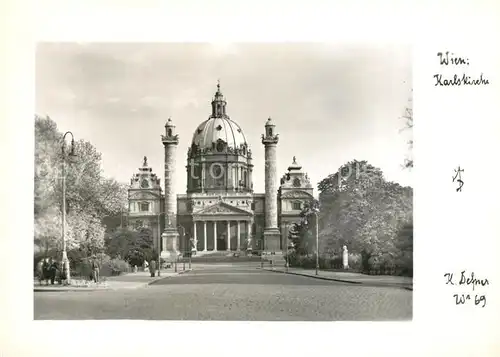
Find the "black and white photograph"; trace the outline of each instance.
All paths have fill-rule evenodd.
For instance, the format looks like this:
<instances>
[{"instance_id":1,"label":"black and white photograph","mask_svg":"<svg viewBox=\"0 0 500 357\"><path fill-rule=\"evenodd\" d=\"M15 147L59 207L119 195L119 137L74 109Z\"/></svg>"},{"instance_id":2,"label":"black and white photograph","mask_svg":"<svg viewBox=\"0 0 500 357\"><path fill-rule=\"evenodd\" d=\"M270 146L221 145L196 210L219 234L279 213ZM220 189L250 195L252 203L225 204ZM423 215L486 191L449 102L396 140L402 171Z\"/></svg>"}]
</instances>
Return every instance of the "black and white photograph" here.
<instances>
[{"instance_id":1,"label":"black and white photograph","mask_svg":"<svg viewBox=\"0 0 500 357\"><path fill-rule=\"evenodd\" d=\"M412 46L399 43L298 43L38 42L35 51L34 249L33 258L34 320L311 321L411 321L413 317L413 115Z\"/></svg>"}]
</instances>

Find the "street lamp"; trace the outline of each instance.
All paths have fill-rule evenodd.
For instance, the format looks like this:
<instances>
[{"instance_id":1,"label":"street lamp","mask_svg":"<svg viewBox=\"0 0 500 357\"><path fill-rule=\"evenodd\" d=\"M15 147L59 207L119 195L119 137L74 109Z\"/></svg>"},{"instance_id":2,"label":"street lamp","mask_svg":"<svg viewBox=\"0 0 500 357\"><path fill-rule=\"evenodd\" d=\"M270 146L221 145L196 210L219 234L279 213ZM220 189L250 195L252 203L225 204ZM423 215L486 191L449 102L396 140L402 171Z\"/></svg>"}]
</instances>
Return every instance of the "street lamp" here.
<instances>
[{"instance_id":1,"label":"street lamp","mask_svg":"<svg viewBox=\"0 0 500 357\"><path fill-rule=\"evenodd\" d=\"M158 277L162 276L161 275L161 232L160 221L160 217L165 214L165 212L161 212L157 215L158 227Z\"/></svg>"},{"instance_id":2,"label":"street lamp","mask_svg":"<svg viewBox=\"0 0 500 357\"><path fill-rule=\"evenodd\" d=\"M178 225L178 229L181 228L182 230L182 240L185 241L186 230L184 226L180 225ZM177 273L177 262L178 258L176 258L175 266L175 270ZM185 271L185 264L184 259L183 260L183 265ZM190 257L190 263L189 263L191 266L191 259ZM183 258L184 258L184 253L183 254ZM185 242L186 244L188 243L186 242Z\"/></svg>"},{"instance_id":3,"label":"street lamp","mask_svg":"<svg viewBox=\"0 0 500 357\"><path fill-rule=\"evenodd\" d=\"M73 158L77 157L74 151L75 147L74 142L74 138L73 134L68 130L63 136L61 149L62 153L62 232L63 250L62 255L63 269L66 273L66 276L65 276L67 284L70 284L70 266L67 254L67 250L65 233L66 219L66 179L65 175L66 166L65 168L66 159L66 155L65 151L66 147L66 143L65 141L66 135L70 134L72 138L71 141L71 149L67 157Z\"/></svg>"},{"instance_id":4,"label":"street lamp","mask_svg":"<svg viewBox=\"0 0 500 357\"><path fill-rule=\"evenodd\" d=\"M315 275L318 275L319 267L319 221L318 217L319 209L318 207L314 207L313 210L315 217L315 223L316 245L316 268Z\"/></svg>"}]
</instances>

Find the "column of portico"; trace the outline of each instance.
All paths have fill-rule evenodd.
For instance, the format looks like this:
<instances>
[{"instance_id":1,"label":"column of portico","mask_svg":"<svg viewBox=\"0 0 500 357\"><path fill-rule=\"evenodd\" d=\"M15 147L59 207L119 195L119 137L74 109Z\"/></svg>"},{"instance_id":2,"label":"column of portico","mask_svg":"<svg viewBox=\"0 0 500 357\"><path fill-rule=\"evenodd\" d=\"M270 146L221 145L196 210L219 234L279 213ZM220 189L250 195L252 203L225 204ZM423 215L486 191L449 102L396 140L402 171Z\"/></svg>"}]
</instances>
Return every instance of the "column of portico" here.
<instances>
[{"instance_id":1,"label":"column of portico","mask_svg":"<svg viewBox=\"0 0 500 357\"><path fill-rule=\"evenodd\" d=\"M194 248L191 249L197 251L198 251L197 246L197 241L198 243L197 236L197 221L193 221L193 232Z\"/></svg>"},{"instance_id":2,"label":"column of portico","mask_svg":"<svg viewBox=\"0 0 500 357\"><path fill-rule=\"evenodd\" d=\"M230 233L230 221L228 221L226 222L227 228L227 243L226 250L229 251L231 250Z\"/></svg>"},{"instance_id":3,"label":"column of portico","mask_svg":"<svg viewBox=\"0 0 500 357\"><path fill-rule=\"evenodd\" d=\"M214 241L214 251L217 251L217 221L213 221L213 225Z\"/></svg>"},{"instance_id":4,"label":"column of portico","mask_svg":"<svg viewBox=\"0 0 500 357\"><path fill-rule=\"evenodd\" d=\"M253 241L251 235L252 234L251 229L250 221L246 221L246 226L247 242L249 242L249 247L248 245L247 250L251 250L254 248L252 247Z\"/></svg>"},{"instance_id":5,"label":"column of portico","mask_svg":"<svg viewBox=\"0 0 500 357\"><path fill-rule=\"evenodd\" d=\"M206 252L207 250L207 222L205 221L203 221L204 240L204 247L203 251Z\"/></svg>"},{"instance_id":6,"label":"column of portico","mask_svg":"<svg viewBox=\"0 0 500 357\"><path fill-rule=\"evenodd\" d=\"M240 231L240 223L242 223L238 220L237 222L236 220L237 226L237 251L240 251L240 241L241 237L239 236L241 236Z\"/></svg>"}]
</instances>

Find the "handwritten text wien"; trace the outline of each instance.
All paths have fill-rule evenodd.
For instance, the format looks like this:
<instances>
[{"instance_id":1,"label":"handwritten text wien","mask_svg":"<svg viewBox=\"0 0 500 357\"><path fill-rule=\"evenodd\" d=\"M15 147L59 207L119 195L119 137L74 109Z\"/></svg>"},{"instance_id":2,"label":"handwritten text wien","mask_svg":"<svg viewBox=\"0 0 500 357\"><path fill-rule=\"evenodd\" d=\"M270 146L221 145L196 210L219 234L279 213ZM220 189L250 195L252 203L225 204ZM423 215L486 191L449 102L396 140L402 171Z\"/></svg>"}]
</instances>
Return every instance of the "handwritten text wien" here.
<instances>
[{"instance_id":1,"label":"handwritten text wien","mask_svg":"<svg viewBox=\"0 0 500 357\"><path fill-rule=\"evenodd\" d=\"M436 74L432 77L435 79L435 86L475 86L486 85L490 84L489 80L485 77L483 73L475 77L471 76L464 72L465 73L459 74L454 74L451 76L447 77L442 74ZM442 66L469 66L469 59L457 56L447 51L446 53L438 52L437 55L439 58L439 64Z\"/></svg>"}]
</instances>

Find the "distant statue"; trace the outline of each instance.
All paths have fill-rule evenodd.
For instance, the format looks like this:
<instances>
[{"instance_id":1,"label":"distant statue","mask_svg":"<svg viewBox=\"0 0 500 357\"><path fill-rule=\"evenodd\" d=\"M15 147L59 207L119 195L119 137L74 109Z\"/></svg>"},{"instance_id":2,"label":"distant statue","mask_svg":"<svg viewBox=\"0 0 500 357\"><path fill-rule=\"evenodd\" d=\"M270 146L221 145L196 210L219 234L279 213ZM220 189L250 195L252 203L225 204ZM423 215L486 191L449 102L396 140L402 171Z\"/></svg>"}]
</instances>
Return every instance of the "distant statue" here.
<instances>
[{"instance_id":1,"label":"distant statue","mask_svg":"<svg viewBox=\"0 0 500 357\"><path fill-rule=\"evenodd\" d=\"M348 263L348 250L346 245L344 245L343 248L342 256L343 266L344 269L348 269L349 268Z\"/></svg>"},{"instance_id":2,"label":"distant statue","mask_svg":"<svg viewBox=\"0 0 500 357\"><path fill-rule=\"evenodd\" d=\"M251 250L252 248L252 240L251 236L248 236L247 239L247 250Z\"/></svg>"},{"instance_id":3,"label":"distant statue","mask_svg":"<svg viewBox=\"0 0 500 357\"><path fill-rule=\"evenodd\" d=\"M143 166L146 166L144 167L148 166L147 159L147 158L145 155L144 158Z\"/></svg>"},{"instance_id":4,"label":"distant statue","mask_svg":"<svg viewBox=\"0 0 500 357\"><path fill-rule=\"evenodd\" d=\"M167 219L166 226L168 227L172 227L172 224L169 216L167 213L166 218Z\"/></svg>"},{"instance_id":5,"label":"distant statue","mask_svg":"<svg viewBox=\"0 0 500 357\"><path fill-rule=\"evenodd\" d=\"M293 163L296 164L296 158L297 157L293 156Z\"/></svg>"}]
</instances>

